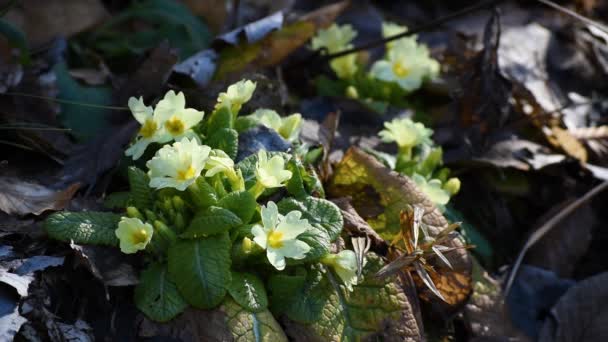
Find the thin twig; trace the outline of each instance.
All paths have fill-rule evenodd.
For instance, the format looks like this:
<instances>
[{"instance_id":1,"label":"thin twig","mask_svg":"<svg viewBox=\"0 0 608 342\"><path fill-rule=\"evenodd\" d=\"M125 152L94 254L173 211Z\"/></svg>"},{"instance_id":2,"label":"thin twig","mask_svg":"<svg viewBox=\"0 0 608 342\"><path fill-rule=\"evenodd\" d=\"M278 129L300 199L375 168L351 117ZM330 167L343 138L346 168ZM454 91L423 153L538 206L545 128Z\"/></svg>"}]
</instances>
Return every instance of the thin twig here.
<instances>
[{"instance_id":1,"label":"thin twig","mask_svg":"<svg viewBox=\"0 0 608 342\"><path fill-rule=\"evenodd\" d=\"M549 0L536 0L543 4L553 8L563 13L583 22L589 25L597 28L607 34L608 34L608 28L600 23L590 19L577 13L576 12L555 3Z\"/></svg>"},{"instance_id":2,"label":"thin twig","mask_svg":"<svg viewBox=\"0 0 608 342\"><path fill-rule=\"evenodd\" d=\"M504 296L507 297L511 288L513 282L517 274L519 268L527 251L561 221L577 209L579 208L608 187L608 181L605 181L598 185L585 194L584 196L578 199L569 205L567 207L545 223L530 236L523 247L511 269L504 292Z\"/></svg>"},{"instance_id":3,"label":"thin twig","mask_svg":"<svg viewBox=\"0 0 608 342\"><path fill-rule=\"evenodd\" d=\"M0 95L11 96L16 96L27 97L46 100L59 103L74 105L85 107L98 108L114 110L123 111L127 111L130 109L126 107L116 106L111 106L91 104L84 103L73 101L53 98L49 97L30 94L18 92L6 92L4 93L0 93Z\"/></svg>"},{"instance_id":4,"label":"thin twig","mask_svg":"<svg viewBox=\"0 0 608 342\"><path fill-rule=\"evenodd\" d=\"M378 40L362 44L353 48L324 56L323 59L328 60L340 57L360 51L369 49L386 44L388 42L429 30L441 25L449 21L482 9L496 5L505 0L488 0L465 8L432 21L404 32Z\"/></svg>"}]
</instances>

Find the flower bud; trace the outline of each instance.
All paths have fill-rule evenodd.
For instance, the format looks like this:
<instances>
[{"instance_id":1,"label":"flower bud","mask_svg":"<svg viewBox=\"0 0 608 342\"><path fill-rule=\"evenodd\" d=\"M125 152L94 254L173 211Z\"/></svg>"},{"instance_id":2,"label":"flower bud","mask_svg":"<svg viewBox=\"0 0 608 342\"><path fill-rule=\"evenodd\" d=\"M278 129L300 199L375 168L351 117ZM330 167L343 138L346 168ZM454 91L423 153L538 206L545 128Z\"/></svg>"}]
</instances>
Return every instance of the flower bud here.
<instances>
[{"instance_id":1,"label":"flower bud","mask_svg":"<svg viewBox=\"0 0 608 342\"><path fill-rule=\"evenodd\" d=\"M460 179L456 178L451 178L446 182L444 183L443 188L443 189L447 191L452 195L454 195L458 193L460 189L461 185Z\"/></svg>"}]
</instances>

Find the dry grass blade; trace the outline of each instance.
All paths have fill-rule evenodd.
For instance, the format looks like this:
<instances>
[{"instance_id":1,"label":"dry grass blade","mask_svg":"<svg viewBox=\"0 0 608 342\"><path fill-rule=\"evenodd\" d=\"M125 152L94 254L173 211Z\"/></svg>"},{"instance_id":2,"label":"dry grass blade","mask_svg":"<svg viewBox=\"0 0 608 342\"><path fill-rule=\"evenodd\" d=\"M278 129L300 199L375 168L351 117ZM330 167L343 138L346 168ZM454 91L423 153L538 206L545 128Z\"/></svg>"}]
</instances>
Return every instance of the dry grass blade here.
<instances>
[{"instance_id":1,"label":"dry grass blade","mask_svg":"<svg viewBox=\"0 0 608 342\"><path fill-rule=\"evenodd\" d=\"M447 302L446 300L436 287L430 276L424 267L420 262L414 262L414 266L418 274L423 282L433 293L434 294L445 302Z\"/></svg>"},{"instance_id":2,"label":"dry grass blade","mask_svg":"<svg viewBox=\"0 0 608 342\"><path fill-rule=\"evenodd\" d=\"M454 269L453 268L451 264L448 259L444 256L439 247L442 247L440 246L435 245L431 247L436 256L438 256L440 260L442 260L444 264L446 264L450 269Z\"/></svg>"},{"instance_id":3,"label":"dry grass blade","mask_svg":"<svg viewBox=\"0 0 608 342\"><path fill-rule=\"evenodd\" d=\"M527 251L561 221L574 211L583 205L608 187L608 181L604 181L592 189L583 196L565 208L535 231L533 232L524 245L510 271L507 281L504 293L504 296L507 297L516 275L519 268Z\"/></svg>"},{"instance_id":4,"label":"dry grass blade","mask_svg":"<svg viewBox=\"0 0 608 342\"><path fill-rule=\"evenodd\" d=\"M367 237L353 237L351 240L353 247L353 249L356 255L357 265L357 274L358 278L362 278L361 277L362 270L365 265L365 256L369 250L371 246L371 240Z\"/></svg>"},{"instance_id":5,"label":"dry grass blade","mask_svg":"<svg viewBox=\"0 0 608 342\"><path fill-rule=\"evenodd\" d=\"M375 275L375 277L380 278L387 277L396 273L412 264L412 263L420 258L420 254L403 254L391 262L380 269Z\"/></svg>"}]
</instances>

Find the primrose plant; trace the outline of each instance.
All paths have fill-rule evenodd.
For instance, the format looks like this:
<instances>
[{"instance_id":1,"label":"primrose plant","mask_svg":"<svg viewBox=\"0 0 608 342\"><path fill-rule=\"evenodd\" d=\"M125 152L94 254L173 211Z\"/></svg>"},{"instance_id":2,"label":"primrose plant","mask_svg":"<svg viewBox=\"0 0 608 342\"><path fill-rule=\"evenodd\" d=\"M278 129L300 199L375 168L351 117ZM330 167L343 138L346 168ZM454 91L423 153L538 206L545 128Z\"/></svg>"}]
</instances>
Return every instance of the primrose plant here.
<instances>
[{"instance_id":1,"label":"primrose plant","mask_svg":"<svg viewBox=\"0 0 608 342\"><path fill-rule=\"evenodd\" d=\"M261 108L247 115L239 116L244 104L251 99L256 84L246 79L228 87L227 91L220 94L210 115L187 106L184 93L170 91L153 107L145 104L142 98L131 98L128 103L134 118L142 125L126 153L135 165L145 165L145 171L133 165L127 169L130 191L109 195L107 201L116 212L61 212L51 215L44 224L50 237L67 242L116 246L123 254L140 254L146 266L135 290L135 304L150 319L165 322L177 316L189 305L203 309L236 304L245 311L260 312L275 307L274 298L281 302L302 299L283 291L285 284L275 279L301 278L306 272L328 273L344 289L352 291L358 280L357 259L353 251L343 250L333 255L331 251L343 228L343 220L339 209L332 203L322 198L323 190L313 168L304 165L299 155L262 149L248 156L240 156L238 147L239 133L256 126L266 126L271 134L286 141L297 141L302 119L298 113L283 118L276 111ZM144 164L138 160L145 156L152 156Z\"/></svg>"},{"instance_id":2,"label":"primrose plant","mask_svg":"<svg viewBox=\"0 0 608 342\"><path fill-rule=\"evenodd\" d=\"M363 62L358 60L356 52L330 60L330 66L337 77L335 81L323 76L317 79L317 88L322 95L343 96L361 100L370 105L386 103L397 105L404 105L403 98L421 87L425 82L434 78L439 74L440 66L438 62L430 56L430 52L426 45L418 43L416 34L388 42L385 46L385 55L379 60L373 62L368 72ZM311 45L312 49L326 52L330 54L347 50L353 47L352 40L357 36L357 32L349 24L341 25L334 24L326 30L320 30L312 40ZM382 24L382 32L384 39L407 31L407 27L388 22Z\"/></svg>"},{"instance_id":3,"label":"primrose plant","mask_svg":"<svg viewBox=\"0 0 608 342\"><path fill-rule=\"evenodd\" d=\"M443 166L442 148L436 145L431 138L433 131L422 124L414 121L409 118L397 118L384 123L384 129L380 131L379 135L383 142L396 144L398 148L396 158L382 153L373 153L386 164L396 171L411 177L418 187L422 191L443 211L451 196L458 194L460 187L460 180L454 177L450 178L450 170Z\"/></svg>"}]
</instances>

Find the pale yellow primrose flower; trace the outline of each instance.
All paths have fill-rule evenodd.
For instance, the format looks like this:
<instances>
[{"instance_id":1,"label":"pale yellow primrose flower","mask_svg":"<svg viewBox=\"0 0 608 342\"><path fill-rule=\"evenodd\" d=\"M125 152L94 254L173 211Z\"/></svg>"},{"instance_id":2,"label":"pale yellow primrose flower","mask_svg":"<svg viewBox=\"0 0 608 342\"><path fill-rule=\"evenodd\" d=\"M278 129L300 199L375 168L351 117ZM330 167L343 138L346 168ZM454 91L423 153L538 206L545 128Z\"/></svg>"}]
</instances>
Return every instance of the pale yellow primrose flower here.
<instances>
[{"instance_id":1,"label":"pale yellow primrose flower","mask_svg":"<svg viewBox=\"0 0 608 342\"><path fill-rule=\"evenodd\" d=\"M406 26L402 26L392 22L383 22L382 25L382 34L383 38L385 38L397 35L405 32L408 30ZM396 41L391 41L387 43L386 44L387 48L389 49L393 47ZM417 37L415 36L410 36L413 37Z\"/></svg>"},{"instance_id":2,"label":"pale yellow primrose flower","mask_svg":"<svg viewBox=\"0 0 608 342\"><path fill-rule=\"evenodd\" d=\"M140 250L144 250L152 238L154 231L152 225L143 222L137 218L122 217L115 232L116 237L119 239L121 251L126 254L133 254Z\"/></svg>"},{"instance_id":3,"label":"pale yellow primrose flower","mask_svg":"<svg viewBox=\"0 0 608 342\"><path fill-rule=\"evenodd\" d=\"M213 149L210 153L208 160L206 161L205 168L207 171L205 174L206 177L212 177L217 173L234 171L234 162L223 150L217 149Z\"/></svg>"},{"instance_id":4,"label":"pale yellow primrose flower","mask_svg":"<svg viewBox=\"0 0 608 342\"><path fill-rule=\"evenodd\" d=\"M137 135L135 143L128 148L125 152L126 156L131 156L135 161L140 158L149 144L155 142L164 142L167 140L163 135L163 131L162 123L151 107L145 105L141 96L139 99L132 97L128 100L128 105L134 117L141 125L141 127Z\"/></svg>"},{"instance_id":5,"label":"pale yellow primrose flower","mask_svg":"<svg viewBox=\"0 0 608 342\"><path fill-rule=\"evenodd\" d=\"M412 91L418 89L422 84L425 78L433 78L439 73L439 65L437 61L430 57L430 53L425 45L419 45L416 41L416 37L406 37L394 42L394 44L387 54L387 60L380 60L375 62L372 66L370 73L373 77L390 82L395 82L403 89L407 91Z\"/></svg>"},{"instance_id":6,"label":"pale yellow primrose flower","mask_svg":"<svg viewBox=\"0 0 608 342\"><path fill-rule=\"evenodd\" d=\"M450 193L446 190L442 188L442 184L440 180L436 179L432 179L428 181L422 176L416 173L414 173L411 178L417 185L420 190L434 203L438 206L441 211L444 207L449 201L450 197Z\"/></svg>"},{"instance_id":7,"label":"pale yellow primrose flower","mask_svg":"<svg viewBox=\"0 0 608 342\"><path fill-rule=\"evenodd\" d=\"M312 49L317 50L323 48L327 49L328 53L334 53L349 49L353 47L351 43L358 33L353 29L351 25L344 25L340 26L332 23L332 26L324 30L319 30L316 36L312 38L311 45ZM346 78L351 76L357 71L356 58L356 54L354 53L341 57L332 59L330 62L330 66L338 76L340 78Z\"/></svg>"},{"instance_id":8,"label":"pale yellow primrose flower","mask_svg":"<svg viewBox=\"0 0 608 342\"><path fill-rule=\"evenodd\" d=\"M249 101L251 99L252 95L256 88L256 83L249 80L242 80L233 84L228 87L226 92L223 92L218 95L217 103L215 108L217 109L223 106L230 106L231 111L235 114L241 109L242 105Z\"/></svg>"},{"instance_id":9,"label":"pale yellow primrose flower","mask_svg":"<svg viewBox=\"0 0 608 342\"><path fill-rule=\"evenodd\" d=\"M290 141L297 139L301 128L301 114L295 113L289 116L283 118L275 111L270 109L260 108L250 115L250 116L258 120L259 123L278 132L282 137Z\"/></svg>"},{"instance_id":10,"label":"pale yellow primrose flower","mask_svg":"<svg viewBox=\"0 0 608 342\"><path fill-rule=\"evenodd\" d=\"M415 146L422 144L432 144L432 140L430 138L433 132L431 129L427 128L421 123L416 123L408 118L398 118L388 122L384 122L384 129L378 133L384 142L395 142L399 147L401 153L411 154L411 149Z\"/></svg>"},{"instance_id":11,"label":"pale yellow primrose flower","mask_svg":"<svg viewBox=\"0 0 608 342\"><path fill-rule=\"evenodd\" d=\"M205 145L200 145L196 139L191 139L185 138L171 145L166 145L161 148L152 159L148 161L146 165L149 169L148 175L150 176L150 187L159 189L169 187L182 191L192 184L201 173L204 168L210 152L211 148Z\"/></svg>"},{"instance_id":12,"label":"pale yellow primrose flower","mask_svg":"<svg viewBox=\"0 0 608 342\"><path fill-rule=\"evenodd\" d=\"M264 186L264 188L271 188L282 187L286 181L292 177L292 172L288 170L285 170L285 166L284 159L278 155L273 156L269 161L265 150L260 150L258 153L258 160L255 171L257 182Z\"/></svg>"},{"instance_id":13,"label":"pale yellow primrose flower","mask_svg":"<svg viewBox=\"0 0 608 342\"><path fill-rule=\"evenodd\" d=\"M293 141L297 139L301 130L302 118L301 113L295 113L283 118L282 117L282 122L281 126L278 131L281 136L289 141Z\"/></svg>"},{"instance_id":14,"label":"pale yellow primrose flower","mask_svg":"<svg viewBox=\"0 0 608 342\"><path fill-rule=\"evenodd\" d=\"M285 258L299 259L303 259L310 250L310 246L304 242L296 239L299 235L312 228L306 219L301 219L301 212L297 211L291 211L285 216L279 215L277 205L271 201L261 208L262 225L258 224L252 227L251 231L254 236L254 242L267 251L267 257L270 263L278 270L283 270L286 265Z\"/></svg>"},{"instance_id":15,"label":"pale yellow primrose flower","mask_svg":"<svg viewBox=\"0 0 608 342\"><path fill-rule=\"evenodd\" d=\"M156 106L154 113L163 124L166 134L172 139L176 141L186 136L195 136L192 127L199 123L204 118L204 112L190 108L186 108L185 97L181 91L177 95L173 90L169 90L162 100Z\"/></svg>"},{"instance_id":16,"label":"pale yellow primrose flower","mask_svg":"<svg viewBox=\"0 0 608 342\"><path fill-rule=\"evenodd\" d=\"M358 277L357 276L357 264L356 255L354 251L348 250L344 250L337 254L329 254L322 259L321 262L327 265L332 266L334 270L338 275L341 279L346 288L350 291L353 290L352 286L357 284Z\"/></svg>"}]
</instances>

